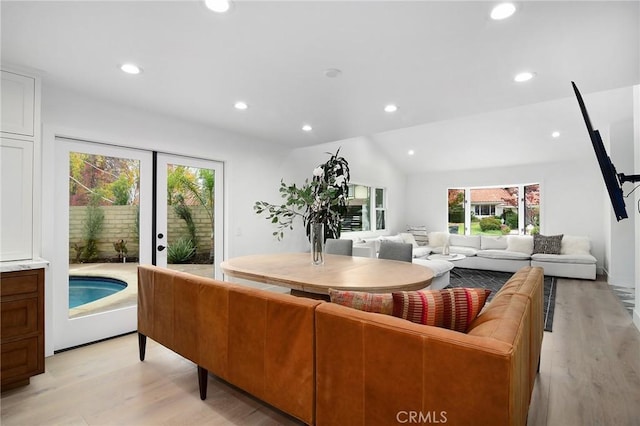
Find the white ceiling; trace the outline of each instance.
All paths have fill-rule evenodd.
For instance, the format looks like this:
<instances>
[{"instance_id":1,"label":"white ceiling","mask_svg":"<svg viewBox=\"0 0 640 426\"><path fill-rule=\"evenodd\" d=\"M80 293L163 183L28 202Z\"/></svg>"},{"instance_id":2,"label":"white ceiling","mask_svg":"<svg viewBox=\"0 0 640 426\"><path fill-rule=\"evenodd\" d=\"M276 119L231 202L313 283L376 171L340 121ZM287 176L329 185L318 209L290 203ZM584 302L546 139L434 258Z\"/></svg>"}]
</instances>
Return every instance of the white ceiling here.
<instances>
[{"instance_id":1,"label":"white ceiling","mask_svg":"<svg viewBox=\"0 0 640 426\"><path fill-rule=\"evenodd\" d=\"M575 80L585 95L595 126L631 117L630 85L640 84L640 3L636 1L517 1L518 12L506 21L492 21L488 15L495 2L429 1L237 1L228 15L210 13L199 1L43 1L1 1L2 62L41 70L44 80L95 96L253 136L294 148L366 135L408 172L459 168L461 155L468 155L485 167L582 157L586 137L569 81ZM117 65L130 61L139 64L145 72L138 76L123 75ZM520 84L513 82L514 73L528 69L538 74L532 81ZM232 104L241 98L251 106L247 111L236 111ZM323 74L327 68L339 68L343 73L333 80ZM400 107L394 115L383 112L383 106L391 101ZM315 128L309 134L299 130L304 122ZM551 130L561 130L561 139L550 139ZM405 154L410 148L417 152L412 158Z\"/></svg>"}]
</instances>

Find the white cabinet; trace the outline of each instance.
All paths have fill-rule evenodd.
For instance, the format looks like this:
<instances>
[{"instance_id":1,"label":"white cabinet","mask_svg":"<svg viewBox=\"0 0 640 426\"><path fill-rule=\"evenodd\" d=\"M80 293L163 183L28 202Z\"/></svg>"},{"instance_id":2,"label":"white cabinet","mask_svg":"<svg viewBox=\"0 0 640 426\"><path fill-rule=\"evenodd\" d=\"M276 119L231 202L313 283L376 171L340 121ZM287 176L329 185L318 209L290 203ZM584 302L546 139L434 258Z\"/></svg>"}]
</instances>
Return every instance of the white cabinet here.
<instances>
[{"instance_id":1,"label":"white cabinet","mask_svg":"<svg viewBox=\"0 0 640 426\"><path fill-rule=\"evenodd\" d=\"M2 117L1 126L2 132L30 136L34 136L34 119L35 97L35 80L34 78L6 71L2 71L2 103Z\"/></svg>"},{"instance_id":2,"label":"white cabinet","mask_svg":"<svg viewBox=\"0 0 640 426\"><path fill-rule=\"evenodd\" d=\"M39 193L39 187L36 192L36 177L40 175L37 169L40 143L39 118L39 82L37 78L2 69L1 89L2 109L0 128L1 132L0 151L0 262L31 259L39 255L38 250L34 250L35 199L34 194Z\"/></svg>"},{"instance_id":3,"label":"white cabinet","mask_svg":"<svg viewBox=\"0 0 640 426\"><path fill-rule=\"evenodd\" d=\"M1 261L32 259L33 219L33 145L31 141L0 138L0 191L1 197L0 212L1 234L1 253L0 257Z\"/></svg>"}]
</instances>

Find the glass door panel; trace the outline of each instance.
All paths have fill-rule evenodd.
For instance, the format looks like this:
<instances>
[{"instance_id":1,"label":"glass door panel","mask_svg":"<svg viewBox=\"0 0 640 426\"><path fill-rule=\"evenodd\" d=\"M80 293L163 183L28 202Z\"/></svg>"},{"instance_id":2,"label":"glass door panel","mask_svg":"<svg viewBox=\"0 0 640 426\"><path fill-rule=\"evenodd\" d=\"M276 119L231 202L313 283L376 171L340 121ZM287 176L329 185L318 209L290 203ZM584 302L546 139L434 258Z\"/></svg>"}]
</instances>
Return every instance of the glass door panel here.
<instances>
[{"instance_id":1,"label":"glass door panel","mask_svg":"<svg viewBox=\"0 0 640 426\"><path fill-rule=\"evenodd\" d=\"M476 188L470 189L471 227L470 235L502 235L514 233L518 235L519 224L518 201L519 188L516 186L512 187L496 187Z\"/></svg>"},{"instance_id":2,"label":"glass door panel","mask_svg":"<svg viewBox=\"0 0 640 426\"><path fill-rule=\"evenodd\" d=\"M222 278L221 272L217 266L222 260L223 247L222 206L223 171L221 163L206 160L163 154L157 154L157 192L156 261L157 265L192 273L199 276Z\"/></svg>"},{"instance_id":3,"label":"glass door panel","mask_svg":"<svg viewBox=\"0 0 640 426\"><path fill-rule=\"evenodd\" d=\"M524 186L524 198L525 220L524 228L527 235L539 234L540 225L540 184L533 184Z\"/></svg>"},{"instance_id":4,"label":"glass door panel","mask_svg":"<svg viewBox=\"0 0 640 426\"><path fill-rule=\"evenodd\" d=\"M448 189L448 230L450 234L465 234L465 189Z\"/></svg>"},{"instance_id":5,"label":"glass door panel","mask_svg":"<svg viewBox=\"0 0 640 426\"><path fill-rule=\"evenodd\" d=\"M148 152L100 144L57 138L55 152L56 171L54 183L56 194L53 212L60 226L53 231L56 247L52 271L54 295L54 349L58 350L133 331L137 329L137 264L151 262L151 195L152 155Z\"/></svg>"},{"instance_id":6,"label":"glass door panel","mask_svg":"<svg viewBox=\"0 0 640 426\"><path fill-rule=\"evenodd\" d=\"M69 317L74 318L124 307L135 306L137 301L137 268L140 248L139 235L140 160L135 159L92 154L72 151L69 155L69 289Z\"/></svg>"}]
</instances>

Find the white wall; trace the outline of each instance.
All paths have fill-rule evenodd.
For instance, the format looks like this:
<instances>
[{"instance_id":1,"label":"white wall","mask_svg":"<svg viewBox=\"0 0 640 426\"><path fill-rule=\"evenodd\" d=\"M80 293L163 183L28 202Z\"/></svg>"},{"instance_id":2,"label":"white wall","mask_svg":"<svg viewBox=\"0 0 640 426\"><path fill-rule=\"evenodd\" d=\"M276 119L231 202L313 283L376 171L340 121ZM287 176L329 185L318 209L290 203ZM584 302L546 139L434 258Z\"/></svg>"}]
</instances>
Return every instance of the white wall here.
<instances>
[{"instance_id":1,"label":"white wall","mask_svg":"<svg viewBox=\"0 0 640 426\"><path fill-rule=\"evenodd\" d=\"M594 157L593 161L562 163L536 164L525 166L417 174L408 177L407 190L406 221L413 225L427 225L429 230L447 231L447 189L457 187L507 185L533 183L541 183L541 233L548 235L554 234L585 235L590 237L592 244L592 253L598 260L597 266L600 272L604 265L605 233L602 226L605 216L602 200L604 196L604 185Z\"/></svg>"},{"instance_id":2,"label":"white wall","mask_svg":"<svg viewBox=\"0 0 640 426\"><path fill-rule=\"evenodd\" d=\"M636 218L633 197L624 200L629 218L618 222L611 208L608 207L610 236L610 255L607 270L609 284L630 287L634 287L636 254L634 233ZM633 174L634 166L633 119L611 124L609 134L609 153L612 161L616 168L618 173ZM623 186L624 193L628 194L635 185L626 182Z\"/></svg>"}]
</instances>

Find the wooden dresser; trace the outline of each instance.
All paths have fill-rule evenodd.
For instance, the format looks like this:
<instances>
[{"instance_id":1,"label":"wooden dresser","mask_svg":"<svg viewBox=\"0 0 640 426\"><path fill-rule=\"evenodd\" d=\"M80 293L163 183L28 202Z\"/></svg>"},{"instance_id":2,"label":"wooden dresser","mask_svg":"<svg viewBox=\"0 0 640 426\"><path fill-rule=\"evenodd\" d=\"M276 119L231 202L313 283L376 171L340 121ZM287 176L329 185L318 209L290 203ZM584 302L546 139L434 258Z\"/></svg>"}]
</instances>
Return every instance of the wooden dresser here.
<instances>
[{"instance_id":1,"label":"wooden dresser","mask_svg":"<svg viewBox=\"0 0 640 426\"><path fill-rule=\"evenodd\" d=\"M44 268L34 269L0 273L0 349L1 391L28 384L31 376L44 372Z\"/></svg>"}]
</instances>

